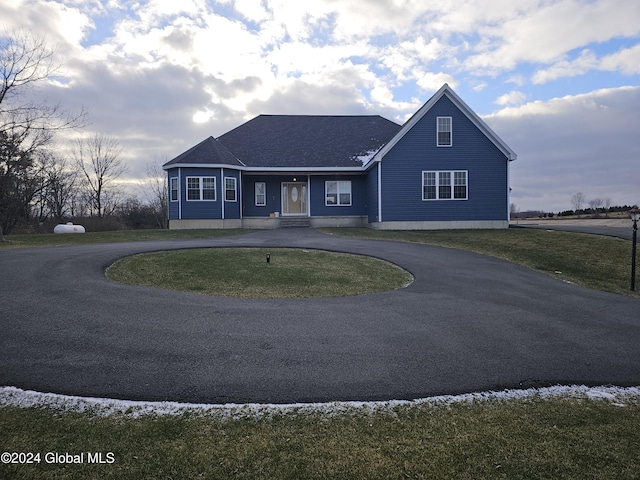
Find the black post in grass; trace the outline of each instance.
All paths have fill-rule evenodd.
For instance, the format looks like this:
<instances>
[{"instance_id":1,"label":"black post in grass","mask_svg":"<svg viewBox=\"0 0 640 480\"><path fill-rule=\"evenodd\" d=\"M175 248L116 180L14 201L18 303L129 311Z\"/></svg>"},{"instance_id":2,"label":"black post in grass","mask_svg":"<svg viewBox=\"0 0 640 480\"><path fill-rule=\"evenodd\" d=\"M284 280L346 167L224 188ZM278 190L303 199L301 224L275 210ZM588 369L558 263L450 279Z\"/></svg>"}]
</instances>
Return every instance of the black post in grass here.
<instances>
[{"instance_id":1,"label":"black post in grass","mask_svg":"<svg viewBox=\"0 0 640 480\"><path fill-rule=\"evenodd\" d=\"M637 234L638 227L637 226L638 219L640 219L640 209L635 205L629 212L630 217L633 221L632 249L631 281L631 291L635 291L636 265L636 256Z\"/></svg>"}]
</instances>

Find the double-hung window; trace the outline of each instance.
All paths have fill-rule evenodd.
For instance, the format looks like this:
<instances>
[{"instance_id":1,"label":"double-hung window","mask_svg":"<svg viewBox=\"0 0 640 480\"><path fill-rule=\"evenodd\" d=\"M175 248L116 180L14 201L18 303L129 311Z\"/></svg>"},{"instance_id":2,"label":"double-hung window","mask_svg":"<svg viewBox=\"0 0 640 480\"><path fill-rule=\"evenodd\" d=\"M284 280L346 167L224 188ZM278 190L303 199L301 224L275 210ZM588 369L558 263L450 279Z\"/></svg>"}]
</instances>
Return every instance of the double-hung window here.
<instances>
[{"instance_id":1,"label":"double-hung window","mask_svg":"<svg viewBox=\"0 0 640 480\"><path fill-rule=\"evenodd\" d=\"M452 198L451 189L451 172L439 172L438 179L438 199L448 199Z\"/></svg>"},{"instance_id":2,"label":"double-hung window","mask_svg":"<svg viewBox=\"0 0 640 480\"><path fill-rule=\"evenodd\" d=\"M178 201L179 197L178 187L179 183L179 181L178 177L171 177L170 180L170 200L173 201Z\"/></svg>"},{"instance_id":3,"label":"double-hung window","mask_svg":"<svg viewBox=\"0 0 640 480\"><path fill-rule=\"evenodd\" d=\"M325 206L350 206L352 201L351 188L351 181L325 181Z\"/></svg>"},{"instance_id":4,"label":"double-hung window","mask_svg":"<svg viewBox=\"0 0 640 480\"><path fill-rule=\"evenodd\" d=\"M436 117L437 127L437 146L452 146L452 117Z\"/></svg>"},{"instance_id":5,"label":"double-hung window","mask_svg":"<svg viewBox=\"0 0 640 480\"><path fill-rule=\"evenodd\" d=\"M255 182L255 206L266 206L266 182Z\"/></svg>"},{"instance_id":6,"label":"double-hung window","mask_svg":"<svg viewBox=\"0 0 640 480\"><path fill-rule=\"evenodd\" d=\"M423 171L422 174L422 200L466 200L468 197L468 175L467 171Z\"/></svg>"},{"instance_id":7,"label":"double-hung window","mask_svg":"<svg viewBox=\"0 0 640 480\"><path fill-rule=\"evenodd\" d=\"M216 201L216 181L215 177L187 177L187 200L194 201Z\"/></svg>"},{"instance_id":8,"label":"double-hung window","mask_svg":"<svg viewBox=\"0 0 640 480\"><path fill-rule=\"evenodd\" d=\"M225 201L230 202L237 202L237 179L234 177L224 177L225 193Z\"/></svg>"},{"instance_id":9,"label":"double-hung window","mask_svg":"<svg viewBox=\"0 0 640 480\"><path fill-rule=\"evenodd\" d=\"M467 171L453 171L454 178L453 191L453 199L467 199L468 194L467 191Z\"/></svg>"}]
</instances>

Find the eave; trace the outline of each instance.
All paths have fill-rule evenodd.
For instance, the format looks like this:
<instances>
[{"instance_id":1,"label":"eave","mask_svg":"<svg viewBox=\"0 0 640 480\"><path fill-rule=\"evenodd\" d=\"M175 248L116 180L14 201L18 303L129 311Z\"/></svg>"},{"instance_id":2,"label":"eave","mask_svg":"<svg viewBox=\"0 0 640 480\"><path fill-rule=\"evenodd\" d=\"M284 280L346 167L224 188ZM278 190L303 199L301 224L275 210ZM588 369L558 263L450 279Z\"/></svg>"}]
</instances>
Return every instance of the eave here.
<instances>
[{"instance_id":1,"label":"eave","mask_svg":"<svg viewBox=\"0 0 640 480\"><path fill-rule=\"evenodd\" d=\"M165 171L178 168L190 168L213 169L223 168L229 170L236 170L253 173L306 173L361 173L365 171L365 166L347 167L258 167L236 166L225 164L178 163L162 166Z\"/></svg>"}]
</instances>

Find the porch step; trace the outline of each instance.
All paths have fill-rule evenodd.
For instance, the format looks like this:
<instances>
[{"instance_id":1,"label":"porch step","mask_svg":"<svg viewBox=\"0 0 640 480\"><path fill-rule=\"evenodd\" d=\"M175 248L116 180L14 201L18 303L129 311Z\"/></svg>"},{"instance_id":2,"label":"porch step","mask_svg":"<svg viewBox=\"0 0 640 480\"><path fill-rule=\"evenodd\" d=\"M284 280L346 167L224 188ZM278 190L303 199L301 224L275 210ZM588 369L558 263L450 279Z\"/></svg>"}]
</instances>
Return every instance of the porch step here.
<instances>
[{"instance_id":1,"label":"porch step","mask_svg":"<svg viewBox=\"0 0 640 480\"><path fill-rule=\"evenodd\" d=\"M282 217L280 223L280 228L310 228L311 224L309 218L303 217L305 218L297 218L299 217L290 218Z\"/></svg>"}]
</instances>

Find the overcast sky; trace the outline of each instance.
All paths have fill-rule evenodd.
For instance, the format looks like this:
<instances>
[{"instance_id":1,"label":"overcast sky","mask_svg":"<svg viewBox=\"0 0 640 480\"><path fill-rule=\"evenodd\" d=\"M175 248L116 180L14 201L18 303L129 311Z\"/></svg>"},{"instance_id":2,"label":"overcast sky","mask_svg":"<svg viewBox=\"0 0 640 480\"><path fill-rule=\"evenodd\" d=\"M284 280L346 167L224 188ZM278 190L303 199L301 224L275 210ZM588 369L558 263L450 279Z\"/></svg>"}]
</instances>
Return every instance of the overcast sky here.
<instances>
[{"instance_id":1,"label":"overcast sky","mask_svg":"<svg viewBox=\"0 0 640 480\"><path fill-rule=\"evenodd\" d=\"M84 134L97 132L118 138L132 180L143 178L147 162L164 163L210 135L216 137L259 114L378 114L402 124L446 81L519 155L511 165L512 202L521 210L559 211L571 208L571 196L580 190L588 199L609 197L615 205L640 202L640 0L260 0L71 0L67 1L5 0L0 3L0 29L25 28L43 35L57 47L63 67L47 87L33 93L72 109L88 108L91 122Z\"/></svg>"}]
</instances>

